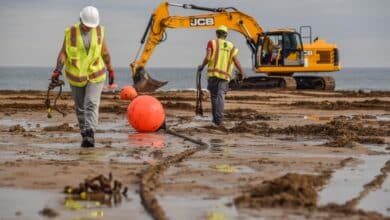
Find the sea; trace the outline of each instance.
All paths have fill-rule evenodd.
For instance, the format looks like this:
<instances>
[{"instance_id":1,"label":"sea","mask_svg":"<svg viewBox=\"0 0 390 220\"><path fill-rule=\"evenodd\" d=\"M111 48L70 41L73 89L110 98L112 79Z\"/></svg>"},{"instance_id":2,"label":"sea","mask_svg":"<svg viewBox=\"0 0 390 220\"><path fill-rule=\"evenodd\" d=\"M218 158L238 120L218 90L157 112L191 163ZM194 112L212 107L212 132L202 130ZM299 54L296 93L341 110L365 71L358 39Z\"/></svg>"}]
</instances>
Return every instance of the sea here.
<instances>
[{"instance_id":1,"label":"sea","mask_svg":"<svg viewBox=\"0 0 390 220\"><path fill-rule=\"evenodd\" d=\"M331 76L335 78L336 84L336 90L341 90L356 91L360 90L373 91L390 91L390 68L344 68L338 72L318 74L313 75ZM53 67L0 67L0 90L39 90L43 91L48 89L47 88ZM196 88L196 67L192 68L149 68L147 70L153 78L163 81L168 81L168 84L160 89L162 91L192 90ZM120 88L124 86L133 84L130 69L131 68L120 67L115 68L116 74L115 82ZM206 88L206 72L202 76L202 87ZM254 73L251 69L246 69L246 72L249 76L262 75ZM65 92L70 90L68 83L64 88Z\"/></svg>"}]
</instances>

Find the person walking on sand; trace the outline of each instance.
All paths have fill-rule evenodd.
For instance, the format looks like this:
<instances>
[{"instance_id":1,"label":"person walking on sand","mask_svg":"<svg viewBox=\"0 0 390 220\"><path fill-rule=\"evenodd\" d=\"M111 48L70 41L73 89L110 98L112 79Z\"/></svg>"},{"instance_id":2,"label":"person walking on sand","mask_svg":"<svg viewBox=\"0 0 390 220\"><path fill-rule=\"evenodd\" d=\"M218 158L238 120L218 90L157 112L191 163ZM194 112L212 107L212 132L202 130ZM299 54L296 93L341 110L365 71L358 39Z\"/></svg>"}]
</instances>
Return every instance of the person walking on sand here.
<instances>
[{"instance_id":1,"label":"person walking on sand","mask_svg":"<svg viewBox=\"0 0 390 220\"><path fill-rule=\"evenodd\" d=\"M210 92L211 98L212 111L213 123L218 126L223 125L223 118L224 104L225 94L227 93L229 80L231 79L233 67L232 62L235 65L239 72L238 77L242 79L246 78L246 74L245 74L237 57L238 53L238 49L231 42L226 40L228 34L228 30L226 26L222 25L216 31L217 39L209 41L207 47L207 52L202 64L198 66L198 70L200 73L207 64L208 66L208 85L207 87Z\"/></svg>"},{"instance_id":2,"label":"person walking on sand","mask_svg":"<svg viewBox=\"0 0 390 220\"><path fill-rule=\"evenodd\" d=\"M51 76L52 81L57 81L62 73L63 66L65 65L65 77L70 85L73 101L74 99L76 113L82 139L81 147L95 147L94 135L98 122L99 107L101 94L106 76L105 67L109 74L109 85L113 87L115 73L111 63L111 58L106 44L104 27L99 24L99 12L94 6L86 6L80 13L80 23L75 24L65 30L65 36L62 47L58 55L56 67Z\"/></svg>"}]
</instances>

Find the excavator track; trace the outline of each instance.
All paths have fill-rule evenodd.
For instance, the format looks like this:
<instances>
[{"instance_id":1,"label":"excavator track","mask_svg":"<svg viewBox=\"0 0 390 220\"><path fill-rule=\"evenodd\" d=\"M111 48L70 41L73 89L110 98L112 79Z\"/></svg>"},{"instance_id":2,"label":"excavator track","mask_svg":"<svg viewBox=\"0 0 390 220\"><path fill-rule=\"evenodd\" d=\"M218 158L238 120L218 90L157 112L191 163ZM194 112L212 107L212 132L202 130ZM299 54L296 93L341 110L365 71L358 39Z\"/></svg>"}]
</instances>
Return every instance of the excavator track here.
<instances>
[{"instance_id":1,"label":"excavator track","mask_svg":"<svg viewBox=\"0 0 390 220\"><path fill-rule=\"evenodd\" d=\"M323 79L325 83L325 89L323 90L334 91L335 89L335 85L336 87L335 81L333 77L323 77Z\"/></svg>"},{"instance_id":2,"label":"excavator track","mask_svg":"<svg viewBox=\"0 0 390 220\"><path fill-rule=\"evenodd\" d=\"M229 84L229 88L232 90L246 90L267 89L276 89L291 90L295 90L297 86L296 83L295 79L292 77L270 76L258 76L254 77L250 77L240 82L236 80L233 79Z\"/></svg>"},{"instance_id":3,"label":"excavator track","mask_svg":"<svg viewBox=\"0 0 390 220\"><path fill-rule=\"evenodd\" d=\"M294 76L297 85L297 89L303 89L318 90L333 91L335 88L335 81L333 77L325 76L324 77L318 76Z\"/></svg>"},{"instance_id":4,"label":"excavator track","mask_svg":"<svg viewBox=\"0 0 390 220\"><path fill-rule=\"evenodd\" d=\"M292 77L286 76L288 77L271 77L274 78L279 78L280 82L280 86L279 88L286 90L296 90L297 86L295 79Z\"/></svg>"}]
</instances>

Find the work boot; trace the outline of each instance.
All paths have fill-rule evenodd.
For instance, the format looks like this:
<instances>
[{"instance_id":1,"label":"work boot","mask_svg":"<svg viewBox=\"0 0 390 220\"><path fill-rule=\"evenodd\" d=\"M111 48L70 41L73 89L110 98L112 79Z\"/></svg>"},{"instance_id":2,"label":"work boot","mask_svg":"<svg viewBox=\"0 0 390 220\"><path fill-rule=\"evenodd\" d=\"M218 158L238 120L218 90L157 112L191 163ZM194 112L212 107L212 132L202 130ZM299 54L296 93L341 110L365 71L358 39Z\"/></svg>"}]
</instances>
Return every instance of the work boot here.
<instances>
[{"instance_id":1,"label":"work boot","mask_svg":"<svg viewBox=\"0 0 390 220\"><path fill-rule=\"evenodd\" d=\"M82 140L81 147L83 147L87 145L87 144L86 141L87 143L86 135L86 131L81 131Z\"/></svg>"},{"instance_id":2,"label":"work boot","mask_svg":"<svg viewBox=\"0 0 390 220\"><path fill-rule=\"evenodd\" d=\"M82 136L83 138L82 142L81 147L85 148L89 148L94 147L94 131L91 129L89 129L84 132L84 137L82 132Z\"/></svg>"}]
</instances>

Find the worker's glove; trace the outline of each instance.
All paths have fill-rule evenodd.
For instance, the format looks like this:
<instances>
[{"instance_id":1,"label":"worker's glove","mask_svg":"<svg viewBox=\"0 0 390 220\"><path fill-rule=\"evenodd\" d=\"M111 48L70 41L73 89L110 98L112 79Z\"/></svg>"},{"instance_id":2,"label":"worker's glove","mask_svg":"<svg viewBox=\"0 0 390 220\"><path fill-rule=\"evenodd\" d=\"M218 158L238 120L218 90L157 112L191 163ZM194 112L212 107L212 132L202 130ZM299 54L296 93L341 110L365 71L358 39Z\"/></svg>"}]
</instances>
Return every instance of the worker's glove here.
<instances>
[{"instance_id":1,"label":"worker's glove","mask_svg":"<svg viewBox=\"0 0 390 220\"><path fill-rule=\"evenodd\" d=\"M236 79L240 82L247 78L245 73L242 73L238 71L236 71Z\"/></svg>"},{"instance_id":2,"label":"worker's glove","mask_svg":"<svg viewBox=\"0 0 390 220\"><path fill-rule=\"evenodd\" d=\"M202 72L204 67L203 65L199 65L197 69L198 72Z\"/></svg>"},{"instance_id":3,"label":"worker's glove","mask_svg":"<svg viewBox=\"0 0 390 220\"><path fill-rule=\"evenodd\" d=\"M53 71L51 77L51 81L53 82L58 81L61 74L62 74L61 71L60 71L56 69L56 70Z\"/></svg>"},{"instance_id":4,"label":"worker's glove","mask_svg":"<svg viewBox=\"0 0 390 220\"><path fill-rule=\"evenodd\" d=\"M115 74L114 70L109 70L109 85L113 85L114 83Z\"/></svg>"}]
</instances>

